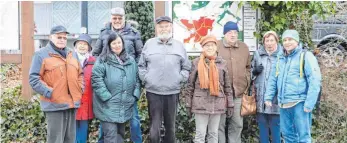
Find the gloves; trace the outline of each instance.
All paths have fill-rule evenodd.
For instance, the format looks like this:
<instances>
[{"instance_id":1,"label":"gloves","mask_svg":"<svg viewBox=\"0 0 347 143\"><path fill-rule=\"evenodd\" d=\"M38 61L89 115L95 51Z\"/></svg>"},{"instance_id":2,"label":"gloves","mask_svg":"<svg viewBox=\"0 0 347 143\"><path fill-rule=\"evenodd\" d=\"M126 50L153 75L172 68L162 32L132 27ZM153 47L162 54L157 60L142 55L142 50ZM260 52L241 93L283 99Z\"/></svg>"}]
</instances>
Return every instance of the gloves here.
<instances>
[{"instance_id":1,"label":"gloves","mask_svg":"<svg viewBox=\"0 0 347 143\"><path fill-rule=\"evenodd\" d=\"M192 116L191 108L190 107L186 107L187 114L190 119Z\"/></svg>"},{"instance_id":2,"label":"gloves","mask_svg":"<svg viewBox=\"0 0 347 143\"><path fill-rule=\"evenodd\" d=\"M234 110L234 108L232 107L228 108L227 109L227 113L226 113L228 118L232 117Z\"/></svg>"},{"instance_id":3,"label":"gloves","mask_svg":"<svg viewBox=\"0 0 347 143\"><path fill-rule=\"evenodd\" d=\"M262 72L264 68L262 64L258 65L260 66L255 66L252 72L254 74L252 75L257 75L261 73Z\"/></svg>"}]
</instances>

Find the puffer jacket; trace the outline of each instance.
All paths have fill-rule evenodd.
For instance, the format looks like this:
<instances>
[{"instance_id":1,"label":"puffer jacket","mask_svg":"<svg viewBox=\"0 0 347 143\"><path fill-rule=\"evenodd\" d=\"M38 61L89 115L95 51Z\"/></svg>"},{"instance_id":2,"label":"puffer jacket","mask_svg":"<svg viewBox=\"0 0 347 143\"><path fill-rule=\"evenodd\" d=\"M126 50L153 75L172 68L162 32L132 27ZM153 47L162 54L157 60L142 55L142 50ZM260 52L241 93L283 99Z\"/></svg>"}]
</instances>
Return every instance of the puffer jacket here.
<instances>
[{"instance_id":1,"label":"puffer jacket","mask_svg":"<svg viewBox=\"0 0 347 143\"><path fill-rule=\"evenodd\" d=\"M84 61L83 65L84 77L85 84L85 88L81 101L80 109L79 107L76 114L76 120L89 120L94 118L93 110L92 106L93 102L93 91L91 83L92 69L96 59L92 56L90 56Z\"/></svg>"},{"instance_id":2,"label":"puffer jacket","mask_svg":"<svg viewBox=\"0 0 347 143\"><path fill-rule=\"evenodd\" d=\"M117 32L119 34L123 37L124 41L124 46L127 53L135 59L136 63L138 63L139 59L140 58L143 46L143 41L142 43L140 32L134 28L136 24L135 22L131 22L127 21L123 29ZM94 56L99 56L101 53L103 48L107 46L107 41L106 43L108 36L117 31L114 31L111 23L108 23L101 31L99 37L96 42L96 44L92 52L93 57Z\"/></svg>"},{"instance_id":3,"label":"puffer jacket","mask_svg":"<svg viewBox=\"0 0 347 143\"><path fill-rule=\"evenodd\" d=\"M301 101L305 101L304 106L306 109L311 110L313 109L316 103L320 89L321 83L321 74L319 66L316 57L312 53L308 51L306 52L304 68L303 73L304 73L303 77L300 77L300 53L303 52L302 44L298 44L300 45L292 51L289 55L286 55L284 50L281 50L278 54L278 64L277 62L272 66L272 70L265 95L265 101L272 101L275 95L278 94L278 99L279 105L288 103L293 102Z\"/></svg>"},{"instance_id":4,"label":"puffer jacket","mask_svg":"<svg viewBox=\"0 0 347 143\"><path fill-rule=\"evenodd\" d=\"M83 72L79 61L76 53L70 49L66 47L65 50L66 54L66 58L62 57L58 52L54 50L50 42L47 46L41 49L35 53L33 58L32 63L29 74L29 82L31 86L37 93L41 94L40 100L41 110L44 111L57 111L80 107L80 100L82 96L84 87Z\"/></svg>"},{"instance_id":5,"label":"puffer jacket","mask_svg":"<svg viewBox=\"0 0 347 143\"><path fill-rule=\"evenodd\" d=\"M208 89L200 89L200 82L198 76L198 65L200 57L198 57L192 61L192 68L191 72L189 76L187 87L184 95L186 103L186 107L189 107L193 113L204 114L225 114L227 107L234 107L233 101L233 97L230 78L229 79L228 70L226 64L227 62L220 57L218 55L215 61L218 70L219 76L220 88L221 88L218 96L211 96ZM207 58L206 60L207 64L209 61Z\"/></svg>"},{"instance_id":6,"label":"puffer jacket","mask_svg":"<svg viewBox=\"0 0 347 143\"><path fill-rule=\"evenodd\" d=\"M275 99L272 101L273 105L272 107L265 106L264 96L267 88L266 88L271 71L271 67L276 64L277 56L278 52L282 50L283 49L280 44L278 44L277 49L277 50L270 55L266 52L265 48L262 46L256 51L254 53L254 57L252 61L252 67L251 71L253 71L256 66L258 66L262 65L264 68L262 72L258 75L254 76L254 85L256 90L256 94L257 112L261 113L272 114L279 114L279 110L277 98L277 95L275 95Z\"/></svg>"},{"instance_id":7,"label":"puffer jacket","mask_svg":"<svg viewBox=\"0 0 347 143\"><path fill-rule=\"evenodd\" d=\"M95 93L93 97L93 108L94 114L99 120L104 121L110 122L123 123L129 120L133 115L133 110L135 101L139 98L140 94L140 82L138 76L138 69L135 60L124 52L121 53L126 54L125 57L126 57L123 64L119 63L115 55L109 55L107 61L103 61L102 59L98 58L93 68L92 75L92 86Z\"/></svg>"}]
</instances>

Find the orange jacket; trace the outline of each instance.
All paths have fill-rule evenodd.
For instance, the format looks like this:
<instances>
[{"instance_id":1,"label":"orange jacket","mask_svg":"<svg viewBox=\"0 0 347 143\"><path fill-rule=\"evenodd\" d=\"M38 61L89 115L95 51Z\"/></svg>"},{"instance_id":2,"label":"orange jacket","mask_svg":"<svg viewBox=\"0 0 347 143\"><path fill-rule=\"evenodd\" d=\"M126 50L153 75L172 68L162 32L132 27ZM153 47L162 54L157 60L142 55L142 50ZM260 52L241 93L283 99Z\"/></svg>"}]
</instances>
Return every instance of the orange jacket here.
<instances>
[{"instance_id":1,"label":"orange jacket","mask_svg":"<svg viewBox=\"0 0 347 143\"><path fill-rule=\"evenodd\" d=\"M44 48L40 49L40 51L36 52L33 58L31 67L29 75L29 80L30 84L35 91L41 95L41 109L44 111L56 111L63 110L71 108L79 108L80 104L80 100L83 92L84 83L83 78L83 71L77 57L76 53L70 49L66 48L65 49L67 53L66 55L66 59L61 56L49 44Z\"/></svg>"}]
</instances>

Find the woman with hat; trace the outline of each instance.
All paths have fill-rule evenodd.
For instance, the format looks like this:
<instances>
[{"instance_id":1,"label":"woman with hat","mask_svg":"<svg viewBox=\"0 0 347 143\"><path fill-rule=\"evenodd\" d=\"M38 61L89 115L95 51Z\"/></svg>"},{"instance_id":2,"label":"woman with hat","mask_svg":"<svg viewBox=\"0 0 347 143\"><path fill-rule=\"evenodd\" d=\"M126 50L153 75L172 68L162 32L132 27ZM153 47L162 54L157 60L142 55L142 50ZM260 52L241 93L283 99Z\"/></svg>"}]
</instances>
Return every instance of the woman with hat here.
<instances>
[{"instance_id":1,"label":"woman with hat","mask_svg":"<svg viewBox=\"0 0 347 143\"><path fill-rule=\"evenodd\" d=\"M279 108L277 104L277 100L273 100L273 107L265 106L265 101L264 99L267 83L270 76L271 70L276 62L277 58L277 54L282 48L279 43L279 39L275 31L267 31L264 35L262 40L263 44L258 50L254 52L254 57L252 61L252 76L254 80L254 84L255 86L256 92L257 112L256 117L259 127L260 143L269 143L272 137L272 143L280 143L281 139L280 138L280 125ZM271 137L269 136L271 131Z\"/></svg>"},{"instance_id":2,"label":"woman with hat","mask_svg":"<svg viewBox=\"0 0 347 143\"><path fill-rule=\"evenodd\" d=\"M76 143L86 143L88 139L88 133L89 135L88 128L89 124L94 117L93 112L92 103L93 99L92 98L93 90L91 84L91 80L92 70L95 60L95 58L89 53L92 49L91 44L92 40L90 36L87 34L81 34L78 38L74 43L75 50L80 63L84 73L85 88L82 97L81 102L76 114L76 121L77 119L76 126Z\"/></svg>"},{"instance_id":3,"label":"woman with hat","mask_svg":"<svg viewBox=\"0 0 347 143\"><path fill-rule=\"evenodd\" d=\"M202 51L201 56L193 60L192 65L192 70L189 76L187 89L186 90L185 95L187 112L191 117L191 113L195 113L196 133L194 141L196 143L205 143L205 139L206 131L208 128L207 138L209 143L218 143L218 130L221 114L223 114L227 111L228 117L232 116L233 110L233 98L230 78L229 77L227 71L226 61L217 55L217 41L216 37L212 35L207 36L202 38L200 42L202 47Z\"/></svg>"}]
</instances>

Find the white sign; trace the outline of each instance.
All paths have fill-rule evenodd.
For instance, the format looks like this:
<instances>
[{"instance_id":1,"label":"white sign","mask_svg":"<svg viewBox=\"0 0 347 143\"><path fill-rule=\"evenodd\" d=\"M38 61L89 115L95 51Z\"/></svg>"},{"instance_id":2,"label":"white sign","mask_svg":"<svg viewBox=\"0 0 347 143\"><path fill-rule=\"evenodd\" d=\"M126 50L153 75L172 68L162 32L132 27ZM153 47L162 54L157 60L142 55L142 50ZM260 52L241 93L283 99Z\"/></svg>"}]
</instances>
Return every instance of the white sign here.
<instances>
[{"instance_id":1,"label":"white sign","mask_svg":"<svg viewBox=\"0 0 347 143\"><path fill-rule=\"evenodd\" d=\"M249 48L250 51L254 51L257 50L257 39L254 35L254 34L256 31L257 15L257 11L252 9L251 5L247 3L244 6L243 18L244 26L244 43L246 43Z\"/></svg>"},{"instance_id":2,"label":"white sign","mask_svg":"<svg viewBox=\"0 0 347 143\"><path fill-rule=\"evenodd\" d=\"M18 13L19 7L19 2L17 1L0 1L0 50L19 50L19 11Z\"/></svg>"}]
</instances>

